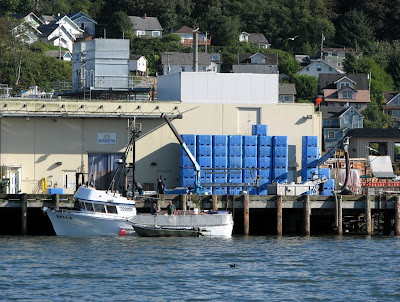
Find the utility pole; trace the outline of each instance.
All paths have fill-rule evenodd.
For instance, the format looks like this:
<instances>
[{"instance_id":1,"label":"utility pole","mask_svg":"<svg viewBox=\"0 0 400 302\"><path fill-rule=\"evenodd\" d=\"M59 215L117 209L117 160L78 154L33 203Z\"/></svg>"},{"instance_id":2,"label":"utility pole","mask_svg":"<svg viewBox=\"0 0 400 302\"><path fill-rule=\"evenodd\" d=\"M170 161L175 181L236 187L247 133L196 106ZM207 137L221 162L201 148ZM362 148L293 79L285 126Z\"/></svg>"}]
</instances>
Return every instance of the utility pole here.
<instances>
[{"instance_id":1,"label":"utility pole","mask_svg":"<svg viewBox=\"0 0 400 302\"><path fill-rule=\"evenodd\" d=\"M193 72L198 72L198 30L197 28L194 32L193 30L193 46L194 44L193 51Z\"/></svg>"},{"instance_id":2,"label":"utility pole","mask_svg":"<svg viewBox=\"0 0 400 302\"><path fill-rule=\"evenodd\" d=\"M321 42L320 57L321 60L323 56L323 43L325 39L323 32L322 31Z\"/></svg>"},{"instance_id":3,"label":"utility pole","mask_svg":"<svg viewBox=\"0 0 400 302\"><path fill-rule=\"evenodd\" d=\"M59 60L61 60L61 19L59 22Z\"/></svg>"},{"instance_id":4,"label":"utility pole","mask_svg":"<svg viewBox=\"0 0 400 302\"><path fill-rule=\"evenodd\" d=\"M206 30L205 35L205 43L206 41L205 48L205 52L207 53L208 39L208 33Z\"/></svg>"}]
</instances>

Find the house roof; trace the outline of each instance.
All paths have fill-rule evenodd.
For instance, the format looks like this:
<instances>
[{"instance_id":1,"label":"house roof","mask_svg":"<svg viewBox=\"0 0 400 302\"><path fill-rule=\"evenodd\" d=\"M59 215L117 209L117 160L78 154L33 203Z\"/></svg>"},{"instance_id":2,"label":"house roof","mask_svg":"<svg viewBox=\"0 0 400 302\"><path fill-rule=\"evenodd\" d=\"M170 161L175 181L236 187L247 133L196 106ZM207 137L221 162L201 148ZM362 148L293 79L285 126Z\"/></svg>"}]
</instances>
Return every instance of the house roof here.
<instances>
[{"instance_id":1,"label":"house roof","mask_svg":"<svg viewBox=\"0 0 400 302\"><path fill-rule=\"evenodd\" d=\"M256 43L262 43L269 44L269 42L266 38L263 33L247 33L249 34L248 39L249 42Z\"/></svg>"},{"instance_id":2,"label":"house roof","mask_svg":"<svg viewBox=\"0 0 400 302\"><path fill-rule=\"evenodd\" d=\"M56 19L54 16L46 15L42 15L41 18L45 23L49 23L57 20Z\"/></svg>"},{"instance_id":3,"label":"house roof","mask_svg":"<svg viewBox=\"0 0 400 302\"><path fill-rule=\"evenodd\" d=\"M324 47L323 50L325 52L340 53L340 52L349 53L354 53L354 50L350 48L334 48Z\"/></svg>"},{"instance_id":4,"label":"house roof","mask_svg":"<svg viewBox=\"0 0 400 302\"><path fill-rule=\"evenodd\" d=\"M165 65L169 64L170 65L192 65L193 63L193 53L170 52L164 52L162 55L162 64ZM210 65L211 63L211 54L203 52L199 52L201 53L198 53L198 64L201 65Z\"/></svg>"},{"instance_id":5,"label":"house roof","mask_svg":"<svg viewBox=\"0 0 400 302\"><path fill-rule=\"evenodd\" d=\"M48 56L54 57L58 59L59 59L59 50L49 50L44 53ZM72 57L70 52L65 50L62 50L61 53L61 57L68 56L68 54L71 58Z\"/></svg>"},{"instance_id":6,"label":"house roof","mask_svg":"<svg viewBox=\"0 0 400 302\"><path fill-rule=\"evenodd\" d=\"M74 21L79 18L82 17L83 17L96 24L97 24L97 22L89 16L81 11L77 12L75 12L67 14L68 17L73 21Z\"/></svg>"},{"instance_id":7,"label":"house roof","mask_svg":"<svg viewBox=\"0 0 400 302\"><path fill-rule=\"evenodd\" d=\"M347 132L347 136L349 136L353 138L394 138L396 139L400 137L400 129L396 128L380 129L359 128L357 129L352 129Z\"/></svg>"},{"instance_id":8,"label":"house roof","mask_svg":"<svg viewBox=\"0 0 400 302\"><path fill-rule=\"evenodd\" d=\"M137 60L141 58L141 57L145 57L144 56L135 54L131 54L129 60Z\"/></svg>"},{"instance_id":9,"label":"house roof","mask_svg":"<svg viewBox=\"0 0 400 302\"><path fill-rule=\"evenodd\" d=\"M134 16L129 16L133 24L133 28L136 30L158 30L162 31L163 29L160 24L157 17L149 17L145 15L144 17Z\"/></svg>"},{"instance_id":10,"label":"house roof","mask_svg":"<svg viewBox=\"0 0 400 302\"><path fill-rule=\"evenodd\" d=\"M191 34L196 30L192 28L187 26L184 26L182 27L173 33L177 34L182 33L188 34L189 33Z\"/></svg>"},{"instance_id":11,"label":"house roof","mask_svg":"<svg viewBox=\"0 0 400 302\"><path fill-rule=\"evenodd\" d=\"M351 109L358 113L362 118L364 116L359 112L354 107L350 106L346 108L342 107L338 107L334 106L334 107L325 106L321 106L320 109L324 118L338 118L345 114L347 111Z\"/></svg>"},{"instance_id":12,"label":"house roof","mask_svg":"<svg viewBox=\"0 0 400 302\"><path fill-rule=\"evenodd\" d=\"M339 80L345 77L349 78L350 79L354 82L355 82L354 87L357 91L360 90L369 90L368 80L367 78L367 74L363 73L355 74L335 74L329 73L331 74L320 74L319 77L319 89L336 89L336 85L334 83Z\"/></svg>"},{"instance_id":13,"label":"house roof","mask_svg":"<svg viewBox=\"0 0 400 302\"><path fill-rule=\"evenodd\" d=\"M297 93L296 89L295 84L291 83L279 83L279 94L282 95L296 95Z\"/></svg>"},{"instance_id":14,"label":"house roof","mask_svg":"<svg viewBox=\"0 0 400 302\"><path fill-rule=\"evenodd\" d=\"M256 55L260 55L264 57L266 61L265 65L277 65L278 63L278 54L276 53L262 53L256 52L258 53L239 53L238 58L239 63L242 64L246 64L251 63L251 57L255 56Z\"/></svg>"},{"instance_id":15,"label":"house roof","mask_svg":"<svg viewBox=\"0 0 400 302\"><path fill-rule=\"evenodd\" d=\"M396 96L400 94L400 92L396 91L386 91L388 92L384 92L383 94L385 101L386 104Z\"/></svg>"},{"instance_id":16,"label":"house roof","mask_svg":"<svg viewBox=\"0 0 400 302\"><path fill-rule=\"evenodd\" d=\"M366 103L370 102L370 95L368 90L357 90L356 93L356 98L354 99L347 99L349 98L339 99L338 96L338 90L336 89L323 89L323 93L324 101L335 102L341 102L348 103L346 102L359 103Z\"/></svg>"}]
</instances>

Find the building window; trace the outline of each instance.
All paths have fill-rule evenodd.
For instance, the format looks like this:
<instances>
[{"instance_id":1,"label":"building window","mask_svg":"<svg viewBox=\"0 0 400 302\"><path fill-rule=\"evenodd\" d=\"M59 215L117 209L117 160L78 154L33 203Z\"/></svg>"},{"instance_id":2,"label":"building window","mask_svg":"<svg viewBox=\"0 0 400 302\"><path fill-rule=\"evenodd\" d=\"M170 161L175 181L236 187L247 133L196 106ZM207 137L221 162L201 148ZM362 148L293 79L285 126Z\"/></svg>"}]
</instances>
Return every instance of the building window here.
<instances>
[{"instance_id":1,"label":"building window","mask_svg":"<svg viewBox=\"0 0 400 302\"><path fill-rule=\"evenodd\" d=\"M185 66L181 66L181 71L184 72L185 70Z\"/></svg>"},{"instance_id":2,"label":"building window","mask_svg":"<svg viewBox=\"0 0 400 302\"><path fill-rule=\"evenodd\" d=\"M369 155L375 155L384 156L388 155L388 146L387 142L370 142L369 145Z\"/></svg>"},{"instance_id":3,"label":"building window","mask_svg":"<svg viewBox=\"0 0 400 302\"><path fill-rule=\"evenodd\" d=\"M161 32L159 31L153 31L152 34L153 37L157 37L161 36Z\"/></svg>"},{"instance_id":4,"label":"building window","mask_svg":"<svg viewBox=\"0 0 400 302\"><path fill-rule=\"evenodd\" d=\"M341 62L337 62L337 66L340 67L342 66L342 63Z\"/></svg>"},{"instance_id":5,"label":"building window","mask_svg":"<svg viewBox=\"0 0 400 302\"><path fill-rule=\"evenodd\" d=\"M322 65L321 64L317 64L317 71L321 71L322 69Z\"/></svg>"},{"instance_id":6,"label":"building window","mask_svg":"<svg viewBox=\"0 0 400 302\"><path fill-rule=\"evenodd\" d=\"M350 91L343 91L343 98L347 99L351 99L352 97L352 92Z\"/></svg>"},{"instance_id":7,"label":"building window","mask_svg":"<svg viewBox=\"0 0 400 302\"><path fill-rule=\"evenodd\" d=\"M392 114L390 114L394 117L400 117L400 110L392 110Z\"/></svg>"},{"instance_id":8,"label":"building window","mask_svg":"<svg viewBox=\"0 0 400 302\"><path fill-rule=\"evenodd\" d=\"M400 160L400 142L396 143L394 143L394 161L395 161L399 162Z\"/></svg>"},{"instance_id":9,"label":"building window","mask_svg":"<svg viewBox=\"0 0 400 302\"><path fill-rule=\"evenodd\" d=\"M139 36L144 36L145 35L145 31L141 30L137 30L136 35Z\"/></svg>"},{"instance_id":10,"label":"building window","mask_svg":"<svg viewBox=\"0 0 400 302\"><path fill-rule=\"evenodd\" d=\"M340 89L344 87L350 87L350 82L341 82L340 85Z\"/></svg>"},{"instance_id":11,"label":"building window","mask_svg":"<svg viewBox=\"0 0 400 302\"><path fill-rule=\"evenodd\" d=\"M334 139L335 137L335 131L328 131L328 139Z\"/></svg>"}]
</instances>

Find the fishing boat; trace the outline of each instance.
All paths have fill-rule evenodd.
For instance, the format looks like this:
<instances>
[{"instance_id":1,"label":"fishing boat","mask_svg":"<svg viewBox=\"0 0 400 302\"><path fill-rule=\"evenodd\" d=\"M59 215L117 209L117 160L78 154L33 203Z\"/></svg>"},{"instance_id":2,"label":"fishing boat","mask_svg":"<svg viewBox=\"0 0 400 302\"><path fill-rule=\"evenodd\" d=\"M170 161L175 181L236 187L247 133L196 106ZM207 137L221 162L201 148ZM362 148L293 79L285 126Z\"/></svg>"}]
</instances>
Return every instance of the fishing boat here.
<instances>
[{"instance_id":1,"label":"fishing boat","mask_svg":"<svg viewBox=\"0 0 400 302\"><path fill-rule=\"evenodd\" d=\"M219 211L205 211L197 213L190 211L181 211L176 215L163 215L139 214L129 219L134 228L138 225L143 227L154 228L159 227L163 228L188 229L197 229L205 235L210 236L214 236L231 237L233 229L233 220L231 212Z\"/></svg>"},{"instance_id":2,"label":"fishing boat","mask_svg":"<svg viewBox=\"0 0 400 302\"><path fill-rule=\"evenodd\" d=\"M84 185L79 187L74 196L80 207L72 209L65 209L43 208L44 213L49 217L56 235L84 236L97 235L124 235L134 233L132 225L129 221L132 217L136 215L135 200L130 200L118 193L114 192L99 190L89 186Z\"/></svg>"},{"instance_id":3,"label":"fishing boat","mask_svg":"<svg viewBox=\"0 0 400 302\"><path fill-rule=\"evenodd\" d=\"M199 228L193 227L174 227L162 226L140 225L132 225L137 234L143 237L195 237L204 236L205 232L203 233Z\"/></svg>"}]
</instances>

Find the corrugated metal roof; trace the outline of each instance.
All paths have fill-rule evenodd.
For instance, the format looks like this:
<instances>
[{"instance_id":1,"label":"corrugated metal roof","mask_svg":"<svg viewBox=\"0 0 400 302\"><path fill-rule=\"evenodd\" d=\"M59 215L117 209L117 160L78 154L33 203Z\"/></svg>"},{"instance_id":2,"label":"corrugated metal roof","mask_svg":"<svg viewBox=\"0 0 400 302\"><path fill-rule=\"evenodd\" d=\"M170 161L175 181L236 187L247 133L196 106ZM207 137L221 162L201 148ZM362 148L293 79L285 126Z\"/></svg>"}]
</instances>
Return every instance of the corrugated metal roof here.
<instances>
[{"instance_id":1,"label":"corrugated metal roof","mask_svg":"<svg viewBox=\"0 0 400 302\"><path fill-rule=\"evenodd\" d=\"M347 136L350 136L356 138L398 138L400 141L400 129L396 128L382 129L373 129L363 128L361 129L354 129L350 130L347 132Z\"/></svg>"}]
</instances>

